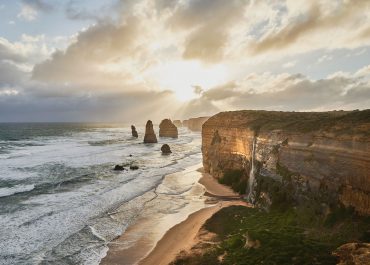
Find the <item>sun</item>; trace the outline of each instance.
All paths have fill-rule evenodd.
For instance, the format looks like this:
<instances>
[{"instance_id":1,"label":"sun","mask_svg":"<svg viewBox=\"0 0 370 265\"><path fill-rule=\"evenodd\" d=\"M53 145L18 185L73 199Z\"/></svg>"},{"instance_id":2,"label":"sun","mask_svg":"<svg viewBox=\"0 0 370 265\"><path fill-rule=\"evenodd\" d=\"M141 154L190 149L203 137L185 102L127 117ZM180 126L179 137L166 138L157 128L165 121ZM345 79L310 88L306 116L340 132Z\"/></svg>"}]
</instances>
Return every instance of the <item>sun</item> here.
<instances>
[{"instance_id":1,"label":"sun","mask_svg":"<svg viewBox=\"0 0 370 265\"><path fill-rule=\"evenodd\" d=\"M208 66L195 61L176 61L159 65L154 71L154 77L160 85L162 87L173 91L179 101L188 101L192 99L197 98L199 94L194 93L194 86L199 86L206 90L210 88L226 82L227 76L226 66L220 64Z\"/></svg>"}]
</instances>

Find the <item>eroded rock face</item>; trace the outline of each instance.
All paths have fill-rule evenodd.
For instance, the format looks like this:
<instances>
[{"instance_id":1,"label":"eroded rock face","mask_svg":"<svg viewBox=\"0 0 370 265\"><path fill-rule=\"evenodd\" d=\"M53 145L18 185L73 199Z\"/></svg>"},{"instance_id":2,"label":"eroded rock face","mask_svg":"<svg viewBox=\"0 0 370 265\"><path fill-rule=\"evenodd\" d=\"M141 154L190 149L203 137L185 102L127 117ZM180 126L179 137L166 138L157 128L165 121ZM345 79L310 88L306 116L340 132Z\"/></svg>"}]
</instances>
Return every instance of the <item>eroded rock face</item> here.
<instances>
[{"instance_id":1,"label":"eroded rock face","mask_svg":"<svg viewBox=\"0 0 370 265\"><path fill-rule=\"evenodd\" d=\"M370 264L370 243L350 243L343 245L333 252L333 255L339 258L339 262L338 265L366 265Z\"/></svg>"},{"instance_id":2,"label":"eroded rock face","mask_svg":"<svg viewBox=\"0 0 370 265\"><path fill-rule=\"evenodd\" d=\"M168 144L164 144L161 148L162 154L171 154L172 153L169 145Z\"/></svg>"},{"instance_id":3,"label":"eroded rock face","mask_svg":"<svg viewBox=\"0 0 370 265\"><path fill-rule=\"evenodd\" d=\"M174 120L173 123L177 128L184 126L183 125L181 121L182 120Z\"/></svg>"},{"instance_id":4,"label":"eroded rock face","mask_svg":"<svg viewBox=\"0 0 370 265\"><path fill-rule=\"evenodd\" d=\"M202 125L210 118L208 117L199 117L197 118L190 118L190 119L183 122L184 126L186 126L189 130L193 131L198 132L202 131Z\"/></svg>"},{"instance_id":5,"label":"eroded rock face","mask_svg":"<svg viewBox=\"0 0 370 265\"><path fill-rule=\"evenodd\" d=\"M138 138L138 134L134 125L132 125L131 128L132 132L132 136L136 138Z\"/></svg>"},{"instance_id":6,"label":"eroded rock face","mask_svg":"<svg viewBox=\"0 0 370 265\"><path fill-rule=\"evenodd\" d=\"M159 131L159 136L161 137L165 137L178 138L178 130L176 126L174 125L170 119L163 119L159 126L160 130Z\"/></svg>"},{"instance_id":7,"label":"eroded rock face","mask_svg":"<svg viewBox=\"0 0 370 265\"><path fill-rule=\"evenodd\" d=\"M157 138L153 128L153 124L151 120L148 120L147 124L146 122L146 127L144 139L144 143L158 143Z\"/></svg>"},{"instance_id":8,"label":"eroded rock face","mask_svg":"<svg viewBox=\"0 0 370 265\"><path fill-rule=\"evenodd\" d=\"M205 171L217 178L221 178L226 171L239 170L244 172L242 178L249 179L252 158L254 154L256 173L256 183L257 198L273 203L275 195L272 191L271 184L286 188L284 194L299 203L309 197L319 198L324 204L339 203L349 207L353 207L358 213L370 216L370 109L365 111L343 112L312 113L252 111L241 111L220 113L212 117L203 125L202 140L203 163ZM255 140L255 152L251 151Z\"/></svg>"}]
</instances>

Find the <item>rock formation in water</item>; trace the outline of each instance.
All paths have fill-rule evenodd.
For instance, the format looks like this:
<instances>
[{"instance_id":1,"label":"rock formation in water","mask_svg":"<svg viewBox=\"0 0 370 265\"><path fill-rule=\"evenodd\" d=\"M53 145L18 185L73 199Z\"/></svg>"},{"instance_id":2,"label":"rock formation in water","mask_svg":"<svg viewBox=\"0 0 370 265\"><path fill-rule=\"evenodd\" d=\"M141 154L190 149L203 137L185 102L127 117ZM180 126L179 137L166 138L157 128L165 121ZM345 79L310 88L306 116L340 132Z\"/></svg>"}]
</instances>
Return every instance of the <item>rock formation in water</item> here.
<instances>
[{"instance_id":1,"label":"rock formation in water","mask_svg":"<svg viewBox=\"0 0 370 265\"><path fill-rule=\"evenodd\" d=\"M136 138L138 138L138 134L134 125L132 125L131 128L132 132L132 136Z\"/></svg>"},{"instance_id":2,"label":"rock formation in water","mask_svg":"<svg viewBox=\"0 0 370 265\"><path fill-rule=\"evenodd\" d=\"M159 136L161 137L165 137L178 138L178 132L177 128L172 122L170 119L163 119L159 126Z\"/></svg>"},{"instance_id":3,"label":"rock formation in water","mask_svg":"<svg viewBox=\"0 0 370 265\"><path fill-rule=\"evenodd\" d=\"M125 170L124 166L120 165L115 165L114 170L117 171L121 171Z\"/></svg>"},{"instance_id":4,"label":"rock formation in water","mask_svg":"<svg viewBox=\"0 0 370 265\"><path fill-rule=\"evenodd\" d=\"M193 131L198 132L202 131L202 125L210 118L208 117L199 117L197 118L191 118L187 120L183 121L183 125L187 127L189 130Z\"/></svg>"},{"instance_id":5,"label":"rock formation in water","mask_svg":"<svg viewBox=\"0 0 370 265\"><path fill-rule=\"evenodd\" d=\"M205 171L217 178L226 177L225 173L238 175L237 183L232 183L235 187L239 186L245 190L250 200L259 205L268 207L279 201L292 201L295 205L307 202L320 211L324 212L333 205L343 205L347 207L353 207L359 214L370 215L370 110L348 112L342 111L315 113L258 111L240 111L220 113L208 119L203 126L202 140L203 163Z\"/></svg>"},{"instance_id":6,"label":"rock formation in water","mask_svg":"<svg viewBox=\"0 0 370 265\"><path fill-rule=\"evenodd\" d=\"M173 123L177 128L184 126L183 125L181 121L182 120L174 120Z\"/></svg>"},{"instance_id":7,"label":"rock formation in water","mask_svg":"<svg viewBox=\"0 0 370 265\"><path fill-rule=\"evenodd\" d=\"M168 144L164 144L161 148L162 154L168 154L172 153L169 145Z\"/></svg>"},{"instance_id":8,"label":"rock formation in water","mask_svg":"<svg viewBox=\"0 0 370 265\"><path fill-rule=\"evenodd\" d=\"M335 251L332 254L339 258L339 263L336 264L341 265L366 265L370 264L370 243L349 243L340 247Z\"/></svg>"},{"instance_id":9,"label":"rock formation in water","mask_svg":"<svg viewBox=\"0 0 370 265\"><path fill-rule=\"evenodd\" d=\"M148 120L146 124L146 127L144 139L144 143L158 143L157 138L153 128L153 124L151 120Z\"/></svg>"}]
</instances>

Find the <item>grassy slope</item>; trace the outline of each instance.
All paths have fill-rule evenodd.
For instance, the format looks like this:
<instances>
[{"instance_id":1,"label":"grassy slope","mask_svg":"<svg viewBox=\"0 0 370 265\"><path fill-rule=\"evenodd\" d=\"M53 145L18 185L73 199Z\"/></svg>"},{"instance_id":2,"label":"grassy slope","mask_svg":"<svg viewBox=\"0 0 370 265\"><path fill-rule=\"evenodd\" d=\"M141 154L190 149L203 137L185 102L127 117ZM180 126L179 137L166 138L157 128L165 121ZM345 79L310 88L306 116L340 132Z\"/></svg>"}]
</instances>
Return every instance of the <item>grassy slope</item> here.
<instances>
[{"instance_id":1,"label":"grassy slope","mask_svg":"<svg viewBox=\"0 0 370 265\"><path fill-rule=\"evenodd\" d=\"M241 264L249 265L262 264L336 264L336 259L331 255L332 251L342 244L356 240L369 240L369 234L365 233L370 230L370 220L358 217L349 212L340 209L321 222L308 222L305 215L291 209L287 211L272 211L268 213L257 209L236 206L232 206L221 210L208 220L204 226L206 230L217 234L220 241L216 246L210 244L203 255L190 255L177 260L173 264L179 265L184 264L200 265L211 264L232 264L236 265ZM248 233L253 240L259 240L261 245L258 249L244 247L245 241L244 235ZM223 262L217 258L224 255Z\"/></svg>"}]
</instances>

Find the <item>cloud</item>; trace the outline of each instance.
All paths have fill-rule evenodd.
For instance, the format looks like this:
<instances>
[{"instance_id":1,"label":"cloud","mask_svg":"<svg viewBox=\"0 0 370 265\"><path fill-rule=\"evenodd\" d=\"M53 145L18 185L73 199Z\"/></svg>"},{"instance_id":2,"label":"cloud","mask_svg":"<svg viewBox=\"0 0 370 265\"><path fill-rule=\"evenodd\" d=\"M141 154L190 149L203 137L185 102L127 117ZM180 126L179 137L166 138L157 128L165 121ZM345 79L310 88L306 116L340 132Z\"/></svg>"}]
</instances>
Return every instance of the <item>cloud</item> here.
<instances>
[{"instance_id":1,"label":"cloud","mask_svg":"<svg viewBox=\"0 0 370 265\"><path fill-rule=\"evenodd\" d=\"M18 41L12 42L0 37L0 113L5 113L8 120L20 120L25 117L35 120L46 120L127 121L163 118L163 113L173 113L174 118L186 118L194 116L208 116L224 110L243 109L312 110L325 110L337 108L363 108L369 106L369 66L363 67L363 57L367 56L366 49L370 43L368 1L360 0L331 1L327 0L304 1L190 0L120 0L109 6L104 4L97 12L92 5L81 5L76 1L70 1L64 10L69 19L89 20L91 25L70 37L35 36L23 34ZM350 54L349 63L338 72L318 80L305 72L305 64L315 66L318 73L325 69L326 63L332 55L332 66L338 59L334 49L343 49L343 53ZM22 1L21 19L35 20L41 12L51 12L56 8L47 1ZM185 83L193 99L180 104L170 90L182 90L181 83ZM354 63L355 47L360 51ZM171 80L170 85L160 81ZM313 50L315 55L308 59Z\"/></svg>"},{"instance_id":2,"label":"cloud","mask_svg":"<svg viewBox=\"0 0 370 265\"><path fill-rule=\"evenodd\" d=\"M269 74L267 78L260 75L253 77L259 79L260 86L257 91L253 89L253 84L249 78L239 81L230 83L210 89L202 94L202 100L206 100L225 109L259 109L282 110L299 110L304 111L315 110L352 109L355 105L359 108L367 108L370 103L370 82L362 77L360 79L356 73L350 76L336 75L325 79L317 80L312 80L305 76L301 75L285 75L284 79L281 75L275 75ZM273 90L269 88L272 86L281 88Z\"/></svg>"},{"instance_id":3,"label":"cloud","mask_svg":"<svg viewBox=\"0 0 370 265\"><path fill-rule=\"evenodd\" d=\"M224 57L229 39L229 34L232 27L237 21L241 19L246 5L246 1L233 0L229 1L217 0L205 0L201 1L195 0L190 0L185 5L180 5L169 19L168 24L175 30L181 30L189 32L185 38L183 57L185 59L197 59L211 63L219 61Z\"/></svg>"},{"instance_id":4,"label":"cloud","mask_svg":"<svg viewBox=\"0 0 370 265\"><path fill-rule=\"evenodd\" d=\"M129 71L125 71L125 67L129 67L136 57L140 52L140 24L136 18L129 18L124 25L120 26L109 24L98 24L80 33L77 38L76 42L72 43L65 51L58 51L53 54L51 58L35 66L33 72L33 79L40 81L56 83L63 83L67 82L81 84L110 85L113 83L118 84L130 77ZM113 67L120 64L115 71Z\"/></svg>"},{"instance_id":5,"label":"cloud","mask_svg":"<svg viewBox=\"0 0 370 265\"><path fill-rule=\"evenodd\" d=\"M294 9L298 3L291 1L287 1L287 8L289 12L281 25L277 25L270 30L266 31L259 40L253 40L248 46L249 54L256 55L268 52L281 52L282 50L290 48L289 52L292 52L292 46L296 52L302 52L322 48L329 48L356 47L369 43L369 36L366 35L366 24L369 23L369 18L364 11L370 7L370 2L366 0L351 1L353 0L332 2L330 1L322 1L315 0L306 3L310 3L306 8Z\"/></svg>"},{"instance_id":6,"label":"cloud","mask_svg":"<svg viewBox=\"0 0 370 265\"><path fill-rule=\"evenodd\" d=\"M41 0L22 0L20 12L17 15L18 18L28 21L32 21L38 18L39 12L46 12L51 11L54 9L53 5Z\"/></svg>"}]
</instances>

